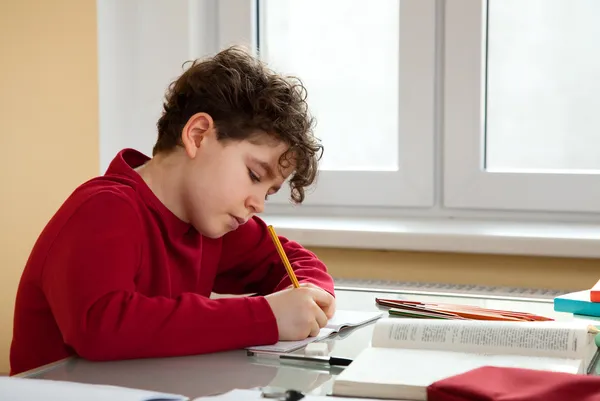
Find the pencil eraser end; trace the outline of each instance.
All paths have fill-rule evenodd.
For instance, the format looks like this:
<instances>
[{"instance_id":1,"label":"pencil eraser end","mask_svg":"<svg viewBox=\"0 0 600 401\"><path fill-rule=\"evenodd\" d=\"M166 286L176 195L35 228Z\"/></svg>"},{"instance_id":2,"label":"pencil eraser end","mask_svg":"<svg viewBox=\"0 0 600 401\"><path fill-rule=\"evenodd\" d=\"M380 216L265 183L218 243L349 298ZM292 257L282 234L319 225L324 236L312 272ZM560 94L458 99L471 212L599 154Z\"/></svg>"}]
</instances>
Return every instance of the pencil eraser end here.
<instances>
[{"instance_id":1,"label":"pencil eraser end","mask_svg":"<svg viewBox=\"0 0 600 401\"><path fill-rule=\"evenodd\" d=\"M321 343L315 342L317 343L312 343L308 344L305 348L305 356L327 356L328 354L328 345L325 343Z\"/></svg>"}]
</instances>

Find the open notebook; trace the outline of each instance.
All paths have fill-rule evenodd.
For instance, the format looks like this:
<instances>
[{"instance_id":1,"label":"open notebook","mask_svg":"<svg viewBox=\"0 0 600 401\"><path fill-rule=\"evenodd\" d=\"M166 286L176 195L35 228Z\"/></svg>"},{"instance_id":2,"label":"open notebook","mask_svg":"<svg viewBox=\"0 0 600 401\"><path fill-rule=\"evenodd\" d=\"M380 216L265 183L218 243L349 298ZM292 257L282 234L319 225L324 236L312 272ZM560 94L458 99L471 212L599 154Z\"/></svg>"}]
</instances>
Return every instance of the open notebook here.
<instances>
[{"instance_id":1,"label":"open notebook","mask_svg":"<svg viewBox=\"0 0 600 401\"><path fill-rule=\"evenodd\" d=\"M346 328L357 327L371 322L378 319L385 314L381 312L349 311L347 310L337 310L333 318L330 319L326 327L322 328L317 336L298 341L280 341L271 345L247 347L248 351L268 352L276 352L281 353L290 352L301 348L312 342L322 340Z\"/></svg>"},{"instance_id":2,"label":"open notebook","mask_svg":"<svg viewBox=\"0 0 600 401\"><path fill-rule=\"evenodd\" d=\"M588 333L588 323L579 321L559 322L555 321L535 322L412 319L389 318L379 320L375 326L372 337L372 347L366 349L334 380L333 395L341 396L417 400L426 400L426 387L437 381L484 366L515 367L578 374L584 374L599 350L594 341L594 334Z\"/></svg>"}]
</instances>

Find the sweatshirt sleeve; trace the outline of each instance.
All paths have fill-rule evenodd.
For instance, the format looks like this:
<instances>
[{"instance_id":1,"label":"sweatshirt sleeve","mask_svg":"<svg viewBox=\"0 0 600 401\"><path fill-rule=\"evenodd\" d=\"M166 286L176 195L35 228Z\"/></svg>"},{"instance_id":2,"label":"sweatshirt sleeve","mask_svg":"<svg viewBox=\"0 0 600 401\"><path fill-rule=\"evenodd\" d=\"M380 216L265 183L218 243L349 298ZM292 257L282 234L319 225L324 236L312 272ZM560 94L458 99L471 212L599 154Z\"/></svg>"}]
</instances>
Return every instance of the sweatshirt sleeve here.
<instances>
[{"instance_id":1,"label":"sweatshirt sleeve","mask_svg":"<svg viewBox=\"0 0 600 401\"><path fill-rule=\"evenodd\" d=\"M219 299L213 300L194 293L185 293L176 298L146 296L136 291L135 281L143 244L142 225L133 206L125 199L113 193L102 193L94 196L81 205L64 226L49 252L42 276L42 287L65 343L86 359L101 360L174 356L206 353L276 342L278 334L275 318L264 297Z\"/></svg>"},{"instance_id":2,"label":"sweatshirt sleeve","mask_svg":"<svg viewBox=\"0 0 600 401\"><path fill-rule=\"evenodd\" d=\"M219 271L215 284L215 292L232 294L253 293L264 295L286 288L292 284L263 220L255 216L238 229L225 235L223 239ZM312 252L304 248L299 244L279 235L280 241L296 275L299 282L305 282L314 284L334 295L334 283L324 263Z\"/></svg>"}]
</instances>

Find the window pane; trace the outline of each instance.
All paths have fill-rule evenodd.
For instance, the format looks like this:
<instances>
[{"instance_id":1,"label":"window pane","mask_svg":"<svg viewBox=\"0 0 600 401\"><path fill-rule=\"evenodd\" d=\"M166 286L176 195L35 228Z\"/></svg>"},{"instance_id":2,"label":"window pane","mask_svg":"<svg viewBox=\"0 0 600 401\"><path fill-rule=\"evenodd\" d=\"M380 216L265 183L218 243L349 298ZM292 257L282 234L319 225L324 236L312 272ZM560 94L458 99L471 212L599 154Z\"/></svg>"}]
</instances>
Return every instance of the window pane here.
<instances>
[{"instance_id":1,"label":"window pane","mask_svg":"<svg viewBox=\"0 0 600 401\"><path fill-rule=\"evenodd\" d=\"M600 2L596 0L489 0L488 6L487 112L486 137L486 167L491 170L600 170L600 132L596 118L600 109L600 25L598 21Z\"/></svg>"},{"instance_id":2,"label":"window pane","mask_svg":"<svg viewBox=\"0 0 600 401\"><path fill-rule=\"evenodd\" d=\"M261 2L260 21L261 54L273 69L300 77L307 87L309 106L317 121L315 133L322 141L325 147L321 168L327 170L396 170L398 165L398 134L399 2L395 0L380 0L367 4L362 0L272 0Z\"/></svg>"}]
</instances>

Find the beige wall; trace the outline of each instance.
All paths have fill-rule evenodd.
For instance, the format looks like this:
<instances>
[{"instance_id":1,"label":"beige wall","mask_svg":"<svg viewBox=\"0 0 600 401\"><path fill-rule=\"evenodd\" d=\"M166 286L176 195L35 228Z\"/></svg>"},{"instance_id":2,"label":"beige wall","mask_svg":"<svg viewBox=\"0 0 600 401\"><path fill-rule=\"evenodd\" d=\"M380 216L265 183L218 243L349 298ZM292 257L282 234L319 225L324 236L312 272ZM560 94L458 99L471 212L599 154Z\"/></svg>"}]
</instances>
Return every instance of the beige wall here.
<instances>
[{"instance_id":1,"label":"beige wall","mask_svg":"<svg viewBox=\"0 0 600 401\"><path fill-rule=\"evenodd\" d=\"M98 121L96 37L96 5L94 0L1 0L0 5L0 178L2 185L0 200L0 374L8 371L8 353L12 330L12 315L17 284L28 254L37 236L47 220L76 185L98 172Z\"/></svg>"},{"instance_id":2,"label":"beige wall","mask_svg":"<svg viewBox=\"0 0 600 401\"><path fill-rule=\"evenodd\" d=\"M319 248L311 248L327 265L331 274L335 277L346 278L367 278L383 280L433 282L518 287L541 288L563 290L576 290L590 288L599 280L600 260L595 259L537 257L498 255L380 251Z\"/></svg>"}]
</instances>

